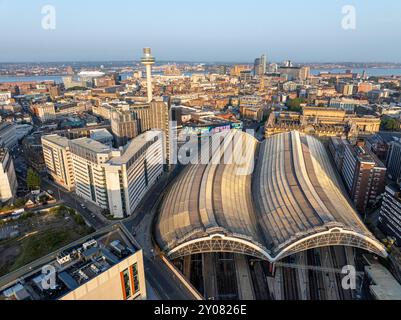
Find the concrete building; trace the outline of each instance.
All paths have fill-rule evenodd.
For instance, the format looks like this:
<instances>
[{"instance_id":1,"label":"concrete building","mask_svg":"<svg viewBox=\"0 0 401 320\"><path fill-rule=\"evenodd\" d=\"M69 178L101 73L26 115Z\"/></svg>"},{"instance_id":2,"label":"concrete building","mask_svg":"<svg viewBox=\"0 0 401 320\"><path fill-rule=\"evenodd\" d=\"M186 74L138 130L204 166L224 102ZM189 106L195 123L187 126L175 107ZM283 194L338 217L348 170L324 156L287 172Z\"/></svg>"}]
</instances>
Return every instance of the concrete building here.
<instances>
[{"instance_id":1,"label":"concrete building","mask_svg":"<svg viewBox=\"0 0 401 320\"><path fill-rule=\"evenodd\" d=\"M95 129L90 131L90 138L92 139L108 146L111 147L113 146L113 136L107 129L103 128L104 129Z\"/></svg>"},{"instance_id":2,"label":"concrete building","mask_svg":"<svg viewBox=\"0 0 401 320\"><path fill-rule=\"evenodd\" d=\"M28 136L22 140L22 145L24 158L29 167L33 168L39 172L43 172L46 170L46 166L43 153L43 148L41 138L41 136L37 134L32 135Z\"/></svg>"},{"instance_id":3,"label":"concrete building","mask_svg":"<svg viewBox=\"0 0 401 320\"><path fill-rule=\"evenodd\" d=\"M397 141L394 141L390 143L390 149L387 160L387 164L388 174L390 178L391 179L395 181L399 180L401 177L401 143Z\"/></svg>"},{"instance_id":4,"label":"concrete building","mask_svg":"<svg viewBox=\"0 0 401 320\"><path fill-rule=\"evenodd\" d=\"M374 204L378 201L378 197L383 194L385 186L387 169L384 165L372 152L368 150L363 142L359 142L355 145L349 144L345 146L342 173L346 186L353 201L357 209L361 212L365 212L368 206Z\"/></svg>"},{"instance_id":5,"label":"concrete building","mask_svg":"<svg viewBox=\"0 0 401 320\"><path fill-rule=\"evenodd\" d=\"M75 178L73 170L72 156L70 150L69 143L69 139L57 135L42 136L42 142L43 154L48 175L58 184L64 188L70 191L74 189L75 183Z\"/></svg>"},{"instance_id":6,"label":"concrete building","mask_svg":"<svg viewBox=\"0 0 401 320\"><path fill-rule=\"evenodd\" d=\"M0 300L84 300L147 300L147 294L143 256L143 252L135 240L122 225L114 225L99 231L55 252L51 253L46 257L25 266L21 269L0 279ZM54 271L48 279L44 277L49 274L44 274L42 270L45 266Z\"/></svg>"},{"instance_id":7,"label":"concrete building","mask_svg":"<svg viewBox=\"0 0 401 320\"><path fill-rule=\"evenodd\" d=\"M401 185L396 183L386 186L384 197L380 212L379 221L379 228L388 236L394 237L398 246L401 246Z\"/></svg>"},{"instance_id":8,"label":"concrete building","mask_svg":"<svg viewBox=\"0 0 401 320\"><path fill-rule=\"evenodd\" d=\"M8 149L12 149L16 146L18 142L18 138L16 132L16 128L14 124L12 123L7 122L4 122L0 123L0 147L3 147Z\"/></svg>"},{"instance_id":9,"label":"concrete building","mask_svg":"<svg viewBox=\"0 0 401 320\"><path fill-rule=\"evenodd\" d=\"M71 152L74 176L75 178L75 191L77 195L95 204L103 209L108 210L109 206L106 181L106 178L103 165L111 158L113 152L111 148L96 141L88 138L82 138L69 141L69 145ZM115 151L117 155L119 155L118 151Z\"/></svg>"},{"instance_id":10,"label":"concrete building","mask_svg":"<svg viewBox=\"0 0 401 320\"><path fill-rule=\"evenodd\" d=\"M153 130L145 133L133 139L127 147L119 157L114 157L104 164L109 208L110 213L116 218L123 218L131 215L134 211L147 192L157 181L163 173L165 157L163 149L163 132Z\"/></svg>"},{"instance_id":11,"label":"concrete building","mask_svg":"<svg viewBox=\"0 0 401 320\"><path fill-rule=\"evenodd\" d=\"M36 115L40 120L41 122L45 122L50 121L56 119L56 114L55 107L54 103L46 103L44 104L36 105L33 107Z\"/></svg>"},{"instance_id":12,"label":"concrete building","mask_svg":"<svg viewBox=\"0 0 401 320\"><path fill-rule=\"evenodd\" d=\"M7 149L0 149L0 201L5 202L11 199L15 199L18 185L17 182L13 160Z\"/></svg>"},{"instance_id":13,"label":"concrete building","mask_svg":"<svg viewBox=\"0 0 401 320\"><path fill-rule=\"evenodd\" d=\"M254 68L254 75L257 76L261 76L265 74L267 70L267 60L266 55L263 55L259 58L255 59Z\"/></svg>"},{"instance_id":14,"label":"concrete building","mask_svg":"<svg viewBox=\"0 0 401 320\"><path fill-rule=\"evenodd\" d=\"M72 157L73 170L75 179L75 191L77 195L93 203L104 210L108 210L114 218L123 218L132 215L145 194L155 183L163 173L165 160L163 131L158 130L151 130L133 139L124 149L116 150L93 139L83 138L69 141Z\"/></svg>"},{"instance_id":15,"label":"concrete building","mask_svg":"<svg viewBox=\"0 0 401 320\"><path fill-rule=\"evenodd\" d=\"M124 146L131 140L139 135L140 131L137 118L132 110L131 111L128 105L121 108L116 109L112 112L111 125L112 130L115 140L115 146L120 147Z\"/></svg>"}]
</instances>

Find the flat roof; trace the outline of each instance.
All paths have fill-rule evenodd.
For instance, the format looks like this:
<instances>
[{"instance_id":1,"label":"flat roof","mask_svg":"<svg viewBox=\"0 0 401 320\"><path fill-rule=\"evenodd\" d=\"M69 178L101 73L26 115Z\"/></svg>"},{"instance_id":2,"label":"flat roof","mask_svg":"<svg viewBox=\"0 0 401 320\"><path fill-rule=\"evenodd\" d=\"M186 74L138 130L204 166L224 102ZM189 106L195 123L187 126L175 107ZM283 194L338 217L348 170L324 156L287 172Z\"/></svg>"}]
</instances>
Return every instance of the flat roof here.
<instances>
[{"instance_id":1,"label":"flat roof","mask_svg":"<svg viewBox=\"0 0 401 320\"><path fill-rule=\"evenodd\" d=\"M139 246L125 228L120 224L107 227L93 234L83 238L42 258L27 265L21 269L0 278L0 299L17 299L21 295L23 299L34 300L56 300L61 298L67 294L108 270L112 267L140 250ZM42 266L50 266L54 267L57 275L56 280L56 288L52 289L43 289L41 282L43 277Z\"/></svg>"},{"instance_id":2,"label":"flat roof","mask_svg":"<svg viewBox=\"0 0 401 320\"><path fill-rule=\"evenodd\" d=\"M365 267L365 271L373 283L370 287L371 294L378 300L401 300L401 286L388 269L378 263L373 264Z\"/></svg>"},{"instance_id":3,"label":"flat roof","mask_svg":"<svg viewBox=\"0 0 401 320\"><path fill-rule=\"evenodd\" d=\"M48 135L44 136L43 135L41 139L57 145L61 146L65 148L69 147L69 141L67 138L60 136L56 134L52 134L54 135Z\"/></svg>"},{"instance_id":4,"label":"flat roof","mask_svg":"<svg viewBox=\"0 0 401 320\"><path fill-rule=\"evenodd\" d=\"M125 164L131 160L137 152L139 152L146 144L146 143L151 141L157 137L159 137L161 140L163 136L163 132L160 130L150 130L140 135L132 140L131 141L128 146L124 151L124 153L119 157L112 158L108 163L111 165L121 165Z\"/></svg>"},{"instance_id":5,"label":"flat roof","mask_svg":"<svg viewBox=\"0 0 401 320\"><path fill-rule=\"evenodd\" d=\"M111 148L95 140L88 138L82 138L78 139L72 140L69 141L70 145L75 145L89 150L98 153L109 153L111 150Z\"/></svg>"}]
</instances>

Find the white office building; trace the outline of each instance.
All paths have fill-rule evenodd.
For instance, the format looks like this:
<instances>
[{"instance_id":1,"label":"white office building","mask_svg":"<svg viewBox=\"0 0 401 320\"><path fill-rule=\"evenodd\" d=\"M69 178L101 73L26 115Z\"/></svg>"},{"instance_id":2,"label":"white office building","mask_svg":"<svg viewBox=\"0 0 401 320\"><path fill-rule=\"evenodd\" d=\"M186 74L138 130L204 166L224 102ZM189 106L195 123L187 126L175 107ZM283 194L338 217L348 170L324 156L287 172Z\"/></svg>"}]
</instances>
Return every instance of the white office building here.
<instances>
[{"instance_id":1,"label":"white office building","mask_svg":"<svg viewBox=\"0 0 401 320\"><path fill-rule=\"evenodd\" d=\"M165 156L164 151L163 132L158 130L151 130L133 139L119 157L112 158L105 165L105 170L110 214L117 218L121 218L132 215L135 210L147 192L157 181L163 173L163 168Z\"/></svg>"},{"instance_id":2,"label":"white office building","mask_svg":"<svg viewBox=\"0 0 401 320\"><path fill-rule=\"evenodd\" d=\"M16 194L18 185L17 186L17 181L13 161L7 149L0 149L0 201L5 202L11 199L15 199Z\"/></svg>"},{"instance_id":3,"label":"white office building","mask_svg":"<svg viewBox=\"0 0 401 320\"><path fill-rule=\"evenodd\" d=\"M69 139L56 135L42 136L42 141L43 153L46 167L48 174L53 180L55 182L64 188L70 191L74 189L75 183L74 175L73 170L72 157L69 146Z\"/></svg>"},{"instance_id":4,"label":"white office building","mask_svg":"<svg viewBox=\"0 0 401 320\"><path fill-rule=\"evenodd\" d=\"M104 167L103 165L111 158L115 152L118 157L119 152L113 151L110 147L92 139L86 138L78 139L69 141L69 143L72 155L73 168L75 179L75 191L77 195L95 204L101 208L107 210L109 206L108 201L106 180Z\"/></svg>"}]
</instances>

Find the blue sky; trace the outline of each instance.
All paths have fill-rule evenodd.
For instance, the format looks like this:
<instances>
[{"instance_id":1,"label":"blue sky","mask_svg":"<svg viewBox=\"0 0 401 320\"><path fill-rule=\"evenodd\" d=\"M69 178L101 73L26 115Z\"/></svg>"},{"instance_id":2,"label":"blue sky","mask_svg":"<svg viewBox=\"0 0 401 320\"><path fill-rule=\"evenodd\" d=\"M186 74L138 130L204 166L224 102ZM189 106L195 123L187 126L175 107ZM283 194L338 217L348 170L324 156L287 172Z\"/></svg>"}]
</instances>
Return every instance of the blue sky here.
<instances>
[{"instance_id":1,"label":"blue sky","mask_svg":"<svg viewBox=\"0 0 401 320\"><path fill-rule=\"evenodd\" d=\"M248 62L265 52L270 60L277 61L288 59L301 62L376 61L401 62L401 1L392 0L229 0L47 0L0 0L0 62L26 61L129 60L139 59L143 46L151 46L156 57L160 60ZM46 3L56 7L56 30L44 31L41 26L41 9ZM343 5L354 5L357 13L357 29L345 31L341 27Z\"/></svg>"}]
</instances>

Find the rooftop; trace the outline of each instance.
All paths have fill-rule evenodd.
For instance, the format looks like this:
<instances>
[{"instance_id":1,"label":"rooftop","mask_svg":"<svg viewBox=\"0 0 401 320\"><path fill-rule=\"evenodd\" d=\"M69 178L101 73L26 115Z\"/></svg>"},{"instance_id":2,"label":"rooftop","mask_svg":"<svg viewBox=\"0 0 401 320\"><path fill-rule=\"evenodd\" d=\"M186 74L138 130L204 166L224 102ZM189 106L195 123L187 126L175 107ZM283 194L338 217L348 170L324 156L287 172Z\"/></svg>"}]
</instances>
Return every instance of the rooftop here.
<instances>
[{"instance_id":1,"label":"rooftop","mask_svg":"<svg viewBox=\"0 0 401 320\"><path fill-rule=\"evenodd\" d=\"M378 300L401 300L401 286L391 273L385 267L378 263L374 263L371 265L365 267L365 271L372 282L370 286L370 291L373 296Z\"/></svg>"},{"instance_id":2,"label":"rooftop","mask_svg":"<svg viewBox=\"0 0 401 320\"><path fill-rule=\"evenodd\" d=\"M149 142L153 141L157 137L162 140L163 135L162 131L158 130L152 130L144 133L135 138L131 141L121 157L116 157L111 159L108 163L111 165L122 165L128 163L135 155L138 152Z\"/></svg>"},{"instance_id":3,"label":"rooftop","mask_svg":"<svg viewBox=\"0 0 401 320\"><path fill-rule=\"evenodd\" d=\"M357 247L383 256L387 255L384 247L367 229L352 206L343 193L343 187L322 142L313 137L294 132L276 135L259 144L254 138L240 131L233 130L225 134L224 140L220 145L219 153L216 149L207 163L188 166L172 185L165 198L161 208L157 226L156 237L159 244L170 258L176 258L191 254L227 249L237 253L243 253L270 261L280 260L288 256L311 248L334 245L343 245ZM232 158L232 154L241 155L241 163L227 161L227 155ZM218 139L222 135L215 135L213 139ZM226 150L235 150L227 154Z\"/></svg>"},{"instance_id":4,"label":"rooftop","mask_svg":"<svg viewBox=\"0 0 401 320\"><path fill-rule=\"evenodd\" d=\"M133 241L126 230L120 225L114 225L97 232L55 252L24 267L0 279L0 299L23 300L57 300L96 277L105 272L115 265L119 263L141 249L133 242ZM42 268L45 266L55 267L56 275L56 281L53 289L46 289L44 286Z\"/></svg>"},{"instance_id":5,"label":"rooftop","mask_svg":"<svg viewBox=\"0 0 401 320\"><path fill-rule=\"evenodd\" d=\"M79 139L72 140L69 142L71 146L72 145L78 146L80 147L96 153L108 153L111 151L110 147L103 144L99 142L89 138L81 138Z\"/></svg>"},{"instance_id":6,"label":"rooftop","mask_svg":"<svg viewBox=\"0 0 401 320\"><path fill-rule=\"evenodd\" d=\"M47 135L42 137L42 140L44 140L57 145L65 148L69 147L69 140L66 138L56 134L52 135Z\"/></svg>"}]
</instances>

